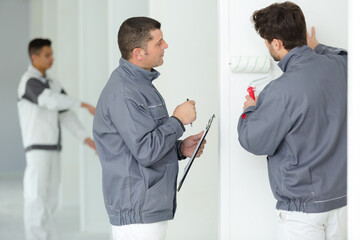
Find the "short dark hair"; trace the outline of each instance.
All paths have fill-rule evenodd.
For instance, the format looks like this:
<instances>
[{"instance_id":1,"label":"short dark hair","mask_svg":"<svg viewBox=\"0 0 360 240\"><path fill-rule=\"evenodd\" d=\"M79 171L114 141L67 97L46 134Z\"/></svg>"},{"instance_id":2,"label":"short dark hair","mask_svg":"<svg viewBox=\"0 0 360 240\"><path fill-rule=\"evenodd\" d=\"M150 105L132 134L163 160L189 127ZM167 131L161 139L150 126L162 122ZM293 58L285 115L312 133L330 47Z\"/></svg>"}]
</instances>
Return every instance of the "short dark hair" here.
<instances>
[{"instance_id":1,"label":"short dark hair","mask_svg":"<svg viewBox=\"0 0 360 240\"><path fill-rule=\"evenodd\" d=\"M43 39L38 38L31 40L28 46L28 52L31 60L31 56L34 54L38 55L39 54L42 47L47 46L51 47L51 41L48 39Z\"/></svg>"},{"instance_id":2,"label":"short dark hair","mask_svg":"<svg viewBox=\"0 0 360 240\"><path fill-rule=\"evenodd\" d=\"M118 34L118 43L121 54L124 59L129 60L131 56L133 49L138 48L147 49L147 42L152 39L150 31L162 28L161 27L161 24L157 21L153 19L146 17L134 17L128 19L124 21L120 27Z\"/></svg>"},{"instance_id":3,"label":"short dark hair","mask_svg":"<svg viewBox=\"0 0 360 240\"><path fill-rule=\"evenodd\" d=\"M303 13L299 6L291 2L288 1L283 3L275 3L265 8L255 11L252 16L252 20L255 26L255 30L259 33L260 36L270 42L274 39L278 39L282 41L285 49L289 51L290 50L296 47L302 46L307 44L306 25L305 18Z\"/></svg>"}]
</instances>

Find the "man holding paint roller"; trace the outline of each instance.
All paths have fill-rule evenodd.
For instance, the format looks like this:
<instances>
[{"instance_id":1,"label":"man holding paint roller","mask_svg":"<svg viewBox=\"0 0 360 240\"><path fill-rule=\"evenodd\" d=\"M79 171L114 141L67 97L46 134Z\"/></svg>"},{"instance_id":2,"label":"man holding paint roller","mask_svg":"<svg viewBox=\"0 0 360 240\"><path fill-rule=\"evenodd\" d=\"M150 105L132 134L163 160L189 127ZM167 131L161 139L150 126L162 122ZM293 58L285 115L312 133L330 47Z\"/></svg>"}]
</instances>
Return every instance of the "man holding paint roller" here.
<instances>
[{"instance_id":1,"label":"man holding paint roller","mask_svg":"<svg viewBox=\"0 0 360 240\"><path fill-rule=\"evenodd\" d=\"M278 239L285 240L307 239L312 240L334 239L338 240L347 239L347 181L347 155L346 151L347 143L347 52L341 49L329 47L318 43L313 27L311 37L306 31L306 25L304 16L299 6L290 2L272 4L266 8L254 12L252 17L256 30L265 41L271 55L278 63L279 67L284 71L283 75L268 84L255 101L248 95L244 104L244 112L239 120L238 127L239 142L248 151L257 155L267 155L269 178L271 187L274 195L277 200L278 230Z\"/></svg>"}]
</instances>

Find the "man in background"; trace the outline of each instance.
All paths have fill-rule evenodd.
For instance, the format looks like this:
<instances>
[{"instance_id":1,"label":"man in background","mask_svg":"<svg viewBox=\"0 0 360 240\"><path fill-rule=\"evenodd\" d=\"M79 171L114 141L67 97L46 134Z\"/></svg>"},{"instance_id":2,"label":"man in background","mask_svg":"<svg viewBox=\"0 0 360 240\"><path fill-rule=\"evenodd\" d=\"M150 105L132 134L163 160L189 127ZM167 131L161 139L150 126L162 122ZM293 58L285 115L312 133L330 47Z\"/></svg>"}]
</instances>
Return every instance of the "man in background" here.
<instances>
[{"instance_id":1,"label":"man in background","mask_svg":"<svg viewBox=\"0 0 360 240\"><path fill-rule=\"evenodd\" d=\"M347 52L341 49L329 47L318 43L313 27L311 36L307 34L305 19L300 7L290 2L272 4L268 7L254 12L252 17L256 30L265 41L271 55L278 63L279 67L284 71L283 75L269 83L259 95L257 101L247 96L244 105L244 112L239 120L238 127L239 142L247 151L259 155L267 155L270 184L274 195L277 200L278 232L280 240L343 240L347 239L347 93Z\"/></svg>"},{"instance_id":2,"label":"man in background","mask_svg":"<svg viewBox=\"0 0 360 240\"><path fill-rule=\"evenodd\" d=\"M51 67L54 59L50 40L46 39L34 39L29 43L28 50L31 62L27 70L22 77L18 89L18 108L23 144L26 156L26 167L24 177L24 215L25 235L27 240L47 240L58 239L58 235L54 221L53 214L56 208L58 197L60 178L61 129L60 124L69 129L78 139L86 144L91 148L95 150L95 146L93 141L88 135L72 110L82 107L86 109L94 116L95 107L80 101L67 95L60 83L50 78L46 75L46 71Z\"/></svg>"},{"instance_id":3,"label":"man in background","mask_svg":"<svg viewBox=\"0 0 360 240\"><path fill-rule=\"evenodd\" d=\"M126 20L121 26L118 33L118 42L122 57L119 65L113 72L102 92L98 102L94 120L93 134L103 171L103 193L106 208L112 228L113 240L164 240L166 232L168 220L173 219L176 209L176 183L178 172L178 161L192 155L203 132L189 137L182 141L178 140L183 134L185 130L184 126L196 120L195 102L191 100L178 105L170 118L165 103L161 95L152 83L161 74L153 68L163 64L164 51L168 46L163 37L160 23L154 19L143 17L135 17ZM197 158L203 153L203 144L198 153Z\"/></svg>"}]
</instances>

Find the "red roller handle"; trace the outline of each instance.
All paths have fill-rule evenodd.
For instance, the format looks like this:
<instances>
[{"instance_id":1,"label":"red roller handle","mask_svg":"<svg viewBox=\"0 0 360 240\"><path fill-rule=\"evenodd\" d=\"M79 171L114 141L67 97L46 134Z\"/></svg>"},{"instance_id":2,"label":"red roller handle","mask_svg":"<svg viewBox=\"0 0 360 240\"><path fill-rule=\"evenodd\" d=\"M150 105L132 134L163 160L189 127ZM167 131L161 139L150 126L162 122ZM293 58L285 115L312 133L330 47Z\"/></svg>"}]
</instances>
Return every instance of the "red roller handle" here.
<instances>
[{"instance_id":1,"label":"red roller handle","mask_svg":"<svg viewBox=\"0 0 360 240\"><path fill-rule=\"evenodd\" d=\"M249 94L250 97L254 100L255 100L255 87L249 86L247 90ZM242 114L241 118L242 117L244 119L246 119L246 114Z\"/></svg>"},{"instance_id":2,"label":"red roller handle","mask_svg":"<svg viewBox=\"0 0 360 240\"><path fill-rule=\"evenodd\" d=\"M255 100L255 89L256 88L249 86L247 90L249 94L249 96Z\"/></svg>"}]
</instances>

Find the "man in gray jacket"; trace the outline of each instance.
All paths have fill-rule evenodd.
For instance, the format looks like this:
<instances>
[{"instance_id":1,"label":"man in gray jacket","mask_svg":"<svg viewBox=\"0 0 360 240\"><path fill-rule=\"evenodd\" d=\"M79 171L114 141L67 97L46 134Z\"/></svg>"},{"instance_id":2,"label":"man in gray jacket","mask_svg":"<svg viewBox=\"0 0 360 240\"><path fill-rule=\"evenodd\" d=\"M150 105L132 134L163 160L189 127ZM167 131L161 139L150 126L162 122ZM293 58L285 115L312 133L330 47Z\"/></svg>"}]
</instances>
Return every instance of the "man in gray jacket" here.
<instances>
[{"instance_id":1,"label":"man in gray jacket","mask_svg":"<svg viewBox=\"0 0 360 240\"><path fill-rule=\"evenodd\" d=\"M182 141L178 140L185 130L184 126L196 120L195 101L187 101L177 107L170 118L164 100L152 83L160 74L153 68L163 64L164 51L168 46L163 37L160 23L154 19L143 17L134 17L126 20L121 26L118 33L118 42L122 57L119 65L113 72L102 92L98 102L94 120L93 130L94 138L103 171L103 193L106 208L112 228L114 239L129 240L164 240L168 220L173 219L176 208L176 183L178 171L178 160L191 156L200 138L202 133L189 137ZM201 156L204 147L203 145L197 156Z\"/></svg>"},{"instance_id":2,"label":"man in gray jacket","mask_svg":"<svg viewBox=\"0 0 360 240\"><path fill-rule=\"evenodd\" d=\"M259 95L256 101L247 96L244 105L244 112L238 122L238 132L240 144L248 151L258 155L267 155L270 184L274 195L277 200L278 228L279 239L286 240L308 239L312 240L335 239L339 240L347 239L346 226L347 184L346 180L347 162L346 148L347 144L347 53L343 50L319 44L315 37L315 31L312 27L312 35L307 35L304 15L298 6L290 2L272 4L266 8L254 12L253 19L256 30L265 41L271 55L275 60L280 61L278 65L284 71L283 75L271 82Z\"/></svg>"}]
</instances>

